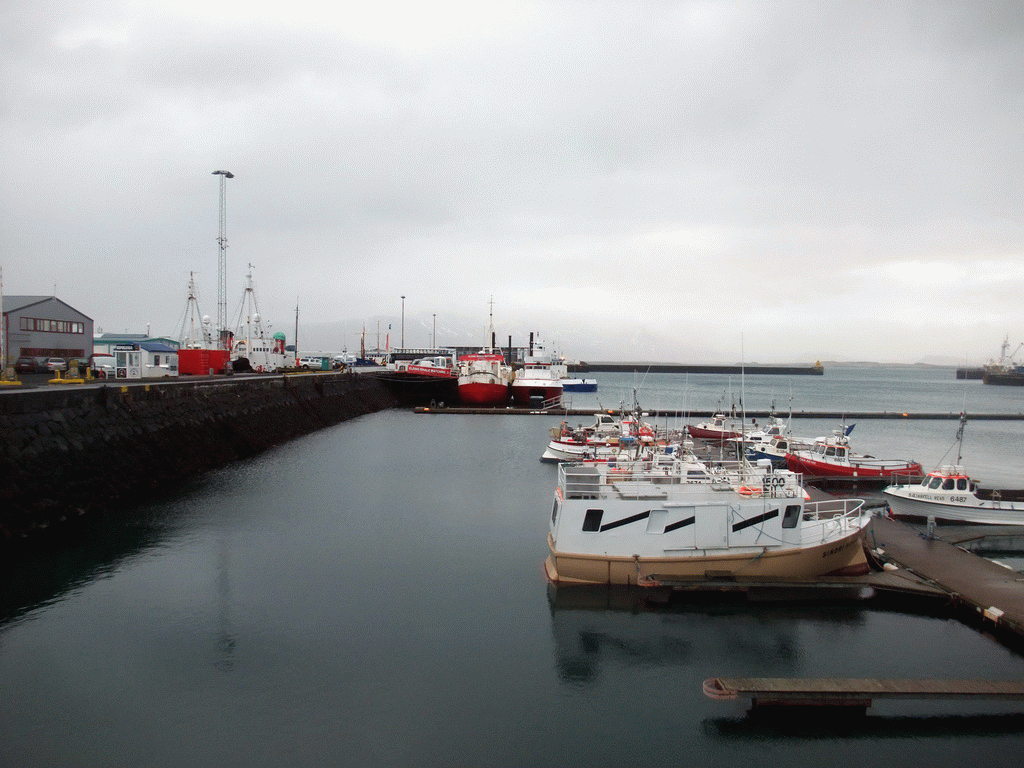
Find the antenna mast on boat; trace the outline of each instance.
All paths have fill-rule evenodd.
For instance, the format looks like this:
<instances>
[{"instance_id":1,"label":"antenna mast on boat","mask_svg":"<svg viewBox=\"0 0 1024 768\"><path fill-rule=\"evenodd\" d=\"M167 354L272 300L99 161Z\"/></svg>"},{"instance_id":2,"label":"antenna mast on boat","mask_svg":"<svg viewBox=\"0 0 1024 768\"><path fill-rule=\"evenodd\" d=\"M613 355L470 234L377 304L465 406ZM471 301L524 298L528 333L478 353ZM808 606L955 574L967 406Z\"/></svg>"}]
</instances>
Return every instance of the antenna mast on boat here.
<instances>
[{"instance_id":1,"label":"antenna mast on boat","mask_svg":"<svg viewBox=\"0 0 1024 768\"><path fill-rule=\"evenodd\" d=\"M184 348L209 348L213 345L209 326L210 318L201 314L196 295L194 279L194 273L190 272L187 303L183 320L178 336L179 344Z\"/></svg>"},{"instance_id":2,"label":"antenna mast on boat","mask_svg":"<svg viewBox=\"0 0 1024 768\"><path fill-rule=\"evenodd\" d=\"M495 334L493 324L493 294L489 301L489 316L488 337L487 348L489 352L493 352L495 344Z\"/></svg>"}]
</instances>

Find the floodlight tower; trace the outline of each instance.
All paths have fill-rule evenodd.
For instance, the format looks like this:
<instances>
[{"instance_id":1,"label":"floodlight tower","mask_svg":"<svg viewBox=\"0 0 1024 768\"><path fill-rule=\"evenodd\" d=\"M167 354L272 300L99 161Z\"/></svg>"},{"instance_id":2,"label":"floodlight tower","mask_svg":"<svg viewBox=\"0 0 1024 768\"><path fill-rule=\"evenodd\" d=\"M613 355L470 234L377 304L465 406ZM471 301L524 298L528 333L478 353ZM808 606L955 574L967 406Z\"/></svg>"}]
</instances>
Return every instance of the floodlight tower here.
<instances>
[{"instance_id":1,"label":"floodlight tower","mask_svg":"<svg viewBox=\"0 0 1024 768\"><path fill-rule=\"evenodd\" d=\"M226 258L227 243L226 226L226 179L235 177L231 172L223 170L217 170L211 173L220 176L219 191L219 234L217 240L219 247L218 276L217 344L221 349L226 345L227 313Z\"/></svg>"}]
</instances>

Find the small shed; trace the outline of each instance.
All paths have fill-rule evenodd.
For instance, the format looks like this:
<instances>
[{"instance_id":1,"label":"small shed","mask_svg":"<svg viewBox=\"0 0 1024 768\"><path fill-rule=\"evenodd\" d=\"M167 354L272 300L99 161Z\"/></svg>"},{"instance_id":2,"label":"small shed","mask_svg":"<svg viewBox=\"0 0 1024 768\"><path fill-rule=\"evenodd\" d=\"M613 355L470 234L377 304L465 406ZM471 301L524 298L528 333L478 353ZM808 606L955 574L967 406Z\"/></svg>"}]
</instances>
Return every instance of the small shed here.
<instances>
[{"instance_id":1,"label":"small shed","mask_svg":"<svg viewBox=\"0 0 1024 768\"><path fill-rule=\"evenodd\" d=\"M115 376L119 379L136 379L174 376L178 376L178 358L177 349L161 342L137 342L113 345L112 352L115 358Z\"/></svg>"}]
</instances>

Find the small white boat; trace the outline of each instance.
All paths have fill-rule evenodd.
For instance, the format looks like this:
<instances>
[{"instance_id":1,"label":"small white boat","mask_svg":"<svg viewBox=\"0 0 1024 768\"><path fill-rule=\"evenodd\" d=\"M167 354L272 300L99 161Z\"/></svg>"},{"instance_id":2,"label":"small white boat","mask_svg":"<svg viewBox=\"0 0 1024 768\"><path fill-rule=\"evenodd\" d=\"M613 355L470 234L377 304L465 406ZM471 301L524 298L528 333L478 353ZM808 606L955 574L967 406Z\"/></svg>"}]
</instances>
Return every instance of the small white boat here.
<instances>
[{"instance_id":1,"label":"small white boat","mask_svg":"<svg viewBox=\"0 0 1024 768\"><path fill-rule=\"evenodd\" d=\"M958 449L957 464L941 466L927 475L918 483L892 485L883 489L894 517L902 518L932 520L936 522L1007 525L1024 525L1024 489L992 489L984 487L968 476L960 462L962 458ZM962 415L956 439L961 446L966 417Z\"/></svg>"},{"instance_id":2,"label":"small white boat","mask_svg":"<svg viewBox=\"0 0 1024 768\"><path fill-rule=\"evenodd\" d=\"M739 579L809 579L818 577L863 575L869 571L863 543L863 532L870 519L861 500L848 499L815 503L807 502L800 474L741 463L713 466L698 462L691 456L664 455L646 462L560 464L550 519L545 575L554 584L597 584L650 585L678 580Z\"/></svg>"},{"instance_id":3,"label":"small white boat","mask_svg":"<svg viewBox=\"0 0 1024 768\"><path fill-rule=\"evenodd\" d=\"M774 466L783 468L787 466L787 454L800 450L809 450L813 448L813 439L805 438L794 438L789 435L778 435L765 440L750 442L745 442L745 456L749 462L754 463L763 459L768 459Z\"/></svg>"},{"instance_id":4,"label":"small white boat","mask_svg":"<svg viewBox=\"0 0 1024 768\"><path fill-rule=\"evenodd\" d=\"M599 451L636 446L652 446L667 435L660 435L656 427L643 421L638 414L627 414L620 416L598 411L593 425L573 428L565 421L550 430L551 439L541 457L542 461L552 462L577 461L595 457Z\"/></svg>"}]
</instances>

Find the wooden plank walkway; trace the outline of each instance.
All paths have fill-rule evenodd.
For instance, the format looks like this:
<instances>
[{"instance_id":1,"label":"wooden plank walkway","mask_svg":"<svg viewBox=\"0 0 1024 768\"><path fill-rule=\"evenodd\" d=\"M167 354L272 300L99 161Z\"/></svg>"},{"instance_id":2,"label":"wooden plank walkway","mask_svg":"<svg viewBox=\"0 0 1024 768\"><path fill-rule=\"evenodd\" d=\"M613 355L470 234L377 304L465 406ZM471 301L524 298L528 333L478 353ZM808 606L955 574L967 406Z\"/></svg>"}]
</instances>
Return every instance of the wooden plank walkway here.
<instances>
[{"instance_id":1,"label":"wooden plank walkway","mask_svg":"<svg viewBox=\"0 0 1024 768\"><path fill-rule=\"evenodd\" d=\"M734 700L741 697L750 698L754 707L775 706L831 706L868 707L874 699L981 699L1024 700L1024 681L946 680L798 678L729 678L709 678L703 685L704 695L717 700Z\"/></svg>"},{"instance_id":2,"label":"wooden plank walkway","mask_svg":"<svg viewBox=\"0 0 1024 768\"><path fill-rule=\"evenodd\" d=\"M975 610L986 622L1015 634L1019 640L1024 640L1024 576L963 549L941 538L943 529L937 528L935 538L928 538L918 529L886 517L874 517L867 533L869 544L881 551L881 557L947 591L953 601L959 602Z\"/></svg>"}]
</instances>

